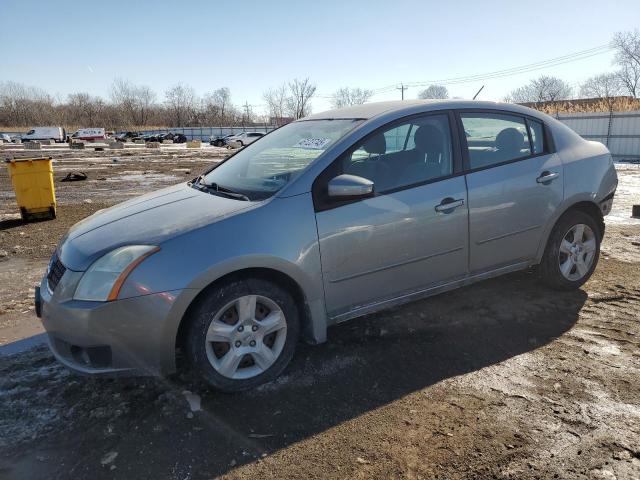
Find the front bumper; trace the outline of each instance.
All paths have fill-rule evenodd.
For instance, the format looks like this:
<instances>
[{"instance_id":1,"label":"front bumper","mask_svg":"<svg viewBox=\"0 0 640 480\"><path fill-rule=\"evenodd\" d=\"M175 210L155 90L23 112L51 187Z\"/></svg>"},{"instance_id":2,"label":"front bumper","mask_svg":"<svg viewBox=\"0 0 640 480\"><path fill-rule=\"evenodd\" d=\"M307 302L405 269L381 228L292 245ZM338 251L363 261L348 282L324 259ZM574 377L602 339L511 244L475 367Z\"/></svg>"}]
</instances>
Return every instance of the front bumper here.
<instances>
[{"instance_id":1,"label":"front bumper","mask_svg":"<svg viewBox=\"0 0 640 480\"><path fill-rule=\"evenodd\" d=\"M108 302L91 302L74 300L67 295L72 289L64 285L64 276L54 294L49 290L45 276L36 294L36 310L41 312L41 319L48 336L49 347L57 360L70 369L81 374L115 376L160 375L172 371L175 364L175 333L172 329L172 308L182 290L152 294ZM75 272L67 272L71 278Z\"/></svg>"}]
</instances>

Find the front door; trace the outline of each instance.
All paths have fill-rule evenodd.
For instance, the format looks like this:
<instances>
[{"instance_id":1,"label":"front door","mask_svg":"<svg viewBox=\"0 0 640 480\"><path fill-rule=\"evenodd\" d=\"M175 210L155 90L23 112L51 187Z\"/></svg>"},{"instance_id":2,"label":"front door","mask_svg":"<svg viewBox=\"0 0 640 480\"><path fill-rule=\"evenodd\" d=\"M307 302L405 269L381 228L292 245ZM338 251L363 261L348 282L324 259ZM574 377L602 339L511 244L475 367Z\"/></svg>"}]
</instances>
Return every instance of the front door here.
<instances>
[{"instance_id":1,"label":"front door","mask_svg":"<svg viewBox=\"0 0 640 480\"><path fill-rule=\"evenodd\" d=\"M461 167L452 138L449 115L445 113L417 117L385 127L370 135L340 158L328 169L329 175L320 175L313 193L325 191L328 179L343 173L364 177L374 182L375 196L350 202L332 202L328 197L316 202L316 215L320 246L327 311L336 320L352 315L359 310L451 280L464 277L468 270L468 222L466 189L464 177L458 174Z\"/></svg>"}]
</instances>

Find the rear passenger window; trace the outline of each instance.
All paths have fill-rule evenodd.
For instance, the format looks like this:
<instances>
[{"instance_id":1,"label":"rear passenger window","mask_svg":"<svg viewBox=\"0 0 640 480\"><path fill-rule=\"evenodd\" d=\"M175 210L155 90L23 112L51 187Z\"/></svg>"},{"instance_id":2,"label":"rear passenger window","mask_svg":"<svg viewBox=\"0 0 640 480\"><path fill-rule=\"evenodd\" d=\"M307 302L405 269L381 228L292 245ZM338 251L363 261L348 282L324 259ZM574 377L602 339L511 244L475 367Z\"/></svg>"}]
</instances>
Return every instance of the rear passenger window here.
<instances>
[{"instance_id":1,"label":"rear passenger window","mask_svg":"<svg viewBox=\"0 0 640 480\"><path fill-rule=\"evenodd\" d=\"M544 139L543 126L541 122L532 119L528 119L529 126L533 148L533 153L538 154L543 153L545 149L544 143Z\"/></svg>"},{"instance_id":2,"label":"rear passenger window","mask_svg":"<svg viewBox=\"0 0 640 480\"><path fill-rule=\"evenodd\" d=\"M532 155L526 124L524 118L515 115L486 113L462 113L461 118L466 138L471 169L482 168L525 157Z\"/></svg>"}]
</instances>

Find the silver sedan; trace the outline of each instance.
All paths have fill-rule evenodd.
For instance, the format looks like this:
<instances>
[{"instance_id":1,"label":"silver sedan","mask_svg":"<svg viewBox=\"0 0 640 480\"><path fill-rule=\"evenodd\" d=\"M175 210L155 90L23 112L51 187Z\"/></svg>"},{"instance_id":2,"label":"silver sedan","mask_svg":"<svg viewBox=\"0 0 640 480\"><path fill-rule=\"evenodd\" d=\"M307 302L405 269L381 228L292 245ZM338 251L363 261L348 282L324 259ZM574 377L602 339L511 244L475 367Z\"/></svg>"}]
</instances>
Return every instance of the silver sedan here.
<instances>
[{"instance_id":1,"label":"silver sedan","mask_svg":"<svg viewBox=\"0 0 640 480\"><path fill-rule=\"evenodd\" d=\"M554 289L578 289L595 270L604 229L603 217L610 209L617 182L612 156L602 144L586 141L551 117L518 105L463 101L407 101L368 104L314 115L287 125L263 137L191 181L145 195L97 213L75 225L61 241L36 294L36 306L47 331L52 352L67 367L86 374L166 374L176 369L176 350L185 351L189 366L216 388L228 392L247 389L276 378L290 362L299 339L315 344L326 341L327 326L505 273L537 266L544 281Z\"/></svg>"}]
</instances>

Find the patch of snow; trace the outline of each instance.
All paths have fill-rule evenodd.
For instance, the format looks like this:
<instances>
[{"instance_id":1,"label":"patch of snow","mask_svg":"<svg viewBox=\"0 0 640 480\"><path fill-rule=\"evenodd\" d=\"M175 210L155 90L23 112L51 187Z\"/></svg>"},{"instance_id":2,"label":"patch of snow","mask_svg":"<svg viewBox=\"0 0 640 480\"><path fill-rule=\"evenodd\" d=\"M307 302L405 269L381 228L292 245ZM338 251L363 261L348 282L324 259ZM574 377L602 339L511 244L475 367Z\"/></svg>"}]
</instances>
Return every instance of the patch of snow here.
<instances>
[{"instance_id":1,"label":"patch of snow","mask_svg":"<svg viewBox=\"0 0 640 480\"><path fill-rule=\"evenodd\" d=\"M619 181L611 211L605 218L606 224L623 224L640 225L640 219L631 217L632 209L632 205L640 203L640 164L616 164L616 171L618 175L618 181Z\"/></svg>"},{"instance_id":2,"label":"patch of snow","mask_svg":"<svg viewBox=\"0 0 640 480\"><path fill-rule=\"evenodd\" d=\"M320 377L328 377L361 361L356 356L344 357L340 356L324 362L321 366L312 366L309 362L301 369L286 375L282 375L273 381L258 387L253 391L257 393L272 392L280 389L286 386L301 387L309 387L316 383Z\"/></svg>"},{"instance_id":3,"label":"patch of snow","mask_svg":"<svg viewBox=\"0 0 640 480\"><path fill-rule=\"evenodd\" d=\"M105 465L111 464L117 457L118 456L118 452L113 451L107 453L103 456L101 460L101 464L104 466Z\"/></svg>"},{"instance_id":4,"label":"patch of snow","mask_svg":"<svg viewBox=\"0 0 640 480\"><path fill-rule=\"evenodd\" d=\"M189 405L191 412L196 412L201 411L201 398L199 395L195 394L188 390L184 390L182 393Z\"/></svg>"}]
</instances>

